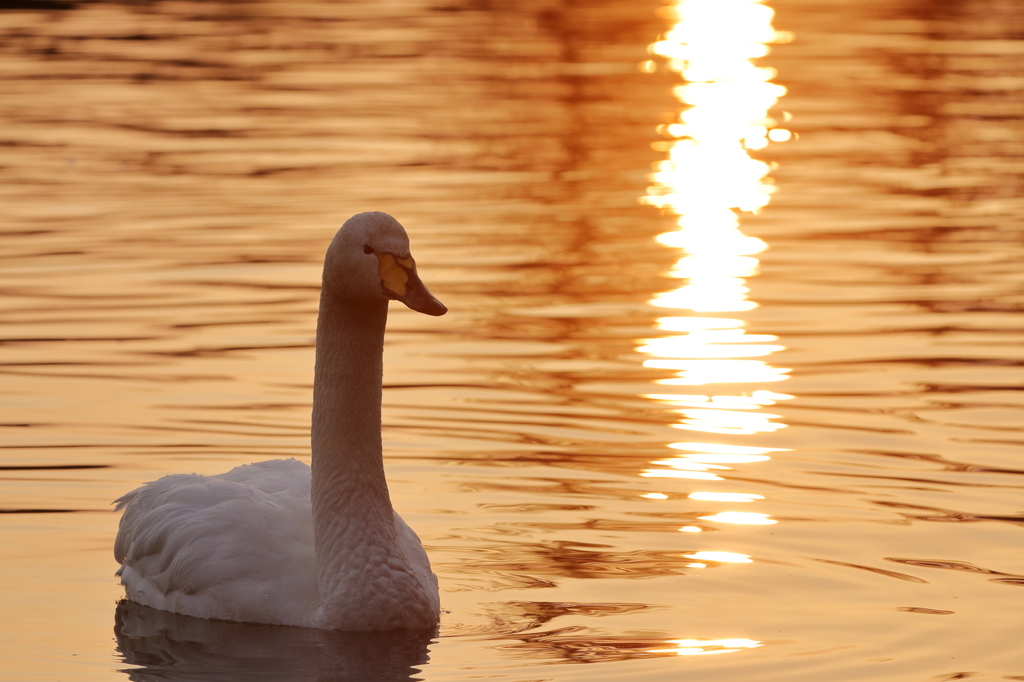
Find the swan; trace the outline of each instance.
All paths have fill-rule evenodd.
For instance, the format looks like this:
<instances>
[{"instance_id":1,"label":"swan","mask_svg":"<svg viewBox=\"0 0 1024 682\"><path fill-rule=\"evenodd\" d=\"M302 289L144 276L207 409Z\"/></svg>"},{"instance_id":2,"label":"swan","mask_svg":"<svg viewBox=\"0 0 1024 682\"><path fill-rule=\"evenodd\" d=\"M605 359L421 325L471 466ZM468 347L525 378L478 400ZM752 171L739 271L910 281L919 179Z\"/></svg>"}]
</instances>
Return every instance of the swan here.
<instances>
[{"instance_id":1,"label":"swan","mask_svg":"<svg viewBox=\"0 0 1024 682\"><path fill-rule=\"evenodd\" d=\"M391 298L427 315L442 316L448 309L431 294L419 278L404 228L388 213L368 212L354 215L339 229L326 252L317 325L311 436L312 468L292 458L243 465L219 475L176 474L145 484L115 501L117 511L123 510L114 549L127 599L145 606L199 618L353 631L437 628L440 613L438 584L417 534L393 511L383 468L381 432L382 354L388 303Z\"/></svg>"}]
</instances>

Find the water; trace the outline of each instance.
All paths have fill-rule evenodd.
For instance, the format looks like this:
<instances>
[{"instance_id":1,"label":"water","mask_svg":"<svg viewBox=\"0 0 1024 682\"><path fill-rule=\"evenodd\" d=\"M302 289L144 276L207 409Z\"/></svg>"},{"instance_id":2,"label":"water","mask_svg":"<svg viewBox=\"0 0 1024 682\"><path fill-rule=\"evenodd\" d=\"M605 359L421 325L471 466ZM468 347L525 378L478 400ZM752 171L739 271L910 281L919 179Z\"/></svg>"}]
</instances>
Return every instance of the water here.
<instances>
[{"instance_id":1,"label":"water","mask_svg":"<svg viewBox=\"0 0 1024 682\"><path fill-rule=\"evenodd\" d=\"M0 202L3 206L0 470L0 680L420 679L429 680L877 680L1024 679L1017 635L1024 571L1020 539L1024 218L1024 24L1013 0L954 2L773 0L774 19L745 4L586 3L439 3L402 1L345 3L5 2L0 13ZM176 471L218 473L245 461L306 455L319 261L334 230L349 214L368 209L391 211L408 227L423 278L452 311L438 320L393 307L386 353L384 436L392 498L427 546L443 588L441 637L351 635L199 621L120 604L111 549L117 521L109 502L142 482ZM674 27L686 49L717 45L691 81L739 84L723 103L711 89L682 91L670 40L646 51Z\"/></svg>"}]
</instances>

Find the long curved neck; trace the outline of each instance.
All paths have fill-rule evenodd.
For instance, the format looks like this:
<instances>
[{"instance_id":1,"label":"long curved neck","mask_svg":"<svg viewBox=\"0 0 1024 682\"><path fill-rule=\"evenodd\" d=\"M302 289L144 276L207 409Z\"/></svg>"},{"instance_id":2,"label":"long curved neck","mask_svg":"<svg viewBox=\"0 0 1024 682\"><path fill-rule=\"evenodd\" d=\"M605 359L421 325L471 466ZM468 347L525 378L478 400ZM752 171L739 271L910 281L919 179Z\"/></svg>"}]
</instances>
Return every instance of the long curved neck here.
<instances>
[{"instance_id":1,"label":"long curved neck","mask_svg":"<svg viewBox=\"0 0 1024 682\"><path fill-rule=\"evenodd\" d=\"M383 469L381 431L382 363L384 334L387 315L387 301L355 303L335 296L325 287L321 297L317 331L312 426L312 509L319 584L322 604L326 608L329 600L342 600L350 590L344 582L345 576L376 561L383 561L397 550L398 544L393 512Z\"/></svg>"}]
</instances>

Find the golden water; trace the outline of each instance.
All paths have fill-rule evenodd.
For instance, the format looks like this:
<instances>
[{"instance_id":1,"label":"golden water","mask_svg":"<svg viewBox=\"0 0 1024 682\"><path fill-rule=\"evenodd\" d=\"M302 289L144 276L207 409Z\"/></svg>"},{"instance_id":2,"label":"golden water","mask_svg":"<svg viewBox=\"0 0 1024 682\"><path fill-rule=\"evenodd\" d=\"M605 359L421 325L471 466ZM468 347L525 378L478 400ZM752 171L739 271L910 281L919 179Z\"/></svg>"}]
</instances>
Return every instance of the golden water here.
<instances>
[{"instance_id":1,"label":"golden water","mask_svg":"<svg viewBox=\"0 0 1024 682\"><path fill-rule=\"evenodd\" d=\"M0 512L0 680L551 680L730 681L1024 679L1019 639L1023 587L1024 359L1024 24L1016 0L941 3L905 0L688 0L562 4L551 2L36 2L0 3ZM110 501L141 483L171 472L218 473L246 461L306 455L319 268L326 244L345 217L362 210L388 210L407 226L423 278L452 311L438 320L393 307L385 358L384 441L394 504L424 540L442 584L443 626L434 642L198 621L118 604Z\"/></svg>"}]
</instances>

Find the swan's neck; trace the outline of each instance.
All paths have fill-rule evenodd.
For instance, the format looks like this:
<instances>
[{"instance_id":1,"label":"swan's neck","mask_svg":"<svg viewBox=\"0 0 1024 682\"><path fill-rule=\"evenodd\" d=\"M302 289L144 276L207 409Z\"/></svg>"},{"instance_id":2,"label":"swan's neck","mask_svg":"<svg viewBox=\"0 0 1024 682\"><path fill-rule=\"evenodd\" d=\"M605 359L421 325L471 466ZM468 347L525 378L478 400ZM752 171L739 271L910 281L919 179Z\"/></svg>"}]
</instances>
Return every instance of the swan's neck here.
<instances>
[{"instance_id":1,"label":"swan's neck","mask_svg":"<svg viewBox=\"0 0 1024 682\"><path fill-rule=\"evenodd\" d=\"M312 425L312 511L322 612L332 608L332 600L338 608L350 609L363 590L354 578L376 564L392 562L400 553L394 519L383 467L381 433L382 357L388 301L352 303L333 296L325 290L321 297L317 334Z\"/></svg>"},{"instance_id":2,"label":"swan's neck","mask_svg":"<svg viewBox=\"0 0 1024 682\"><path fill-rule=\"evenodd\" d=\"M382 366L384 332L387 315L387 302L353 303L323 294L321 301L317 332L312 424L313 492L315 514L319 504L332 511L342 504L355 504L357 500L337 493L356 480L362 485L353 494L369 495L371 499L359 501L361 505L369 501L373 512L391 511L382 463L381 428Z\"/></svg>"},{"instance_id":3,"label":"swan's neck","mask_svg":"<svg viewBox=\"0 0 1024 682\"><path fill-rule=\"evenodd\" d=\"M404 553L384 474L381 435L382 359L388 301L354 303L332 294L325 285L321 298L317 335L312 424L312 510L320 602L315 619L316 626L324 629L373 630L435 627L438 617L436 586L428 587Z\"/></svg>"}]
</instances>

